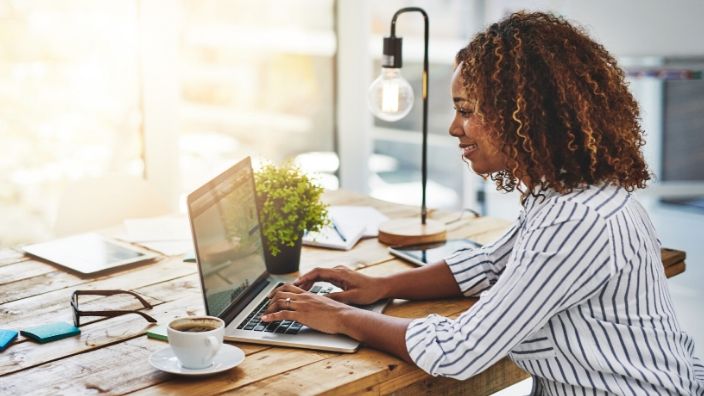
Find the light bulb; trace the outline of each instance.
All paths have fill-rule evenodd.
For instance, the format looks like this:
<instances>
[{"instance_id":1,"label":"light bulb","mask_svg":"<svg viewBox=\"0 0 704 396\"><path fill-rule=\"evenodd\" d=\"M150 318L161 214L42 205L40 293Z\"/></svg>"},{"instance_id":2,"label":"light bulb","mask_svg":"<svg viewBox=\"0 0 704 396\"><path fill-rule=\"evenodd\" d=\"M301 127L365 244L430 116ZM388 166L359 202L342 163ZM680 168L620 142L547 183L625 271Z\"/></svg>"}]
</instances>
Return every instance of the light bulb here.
<instances>
[{"instance_id":1,"label":"light bulb","mask_svg":"<svg viewBox=\"0 0 704 396\"><path fill-rule=\"evenodd\" d=\"M368 105L372 113L377 117L383 120L393 122L401 119L409 113L412 107L414 100L414 95L411 85L401 76L400 69L396 68L382 68L381 74L370 86L368 90Z\"/></svg>"}]
</instances>

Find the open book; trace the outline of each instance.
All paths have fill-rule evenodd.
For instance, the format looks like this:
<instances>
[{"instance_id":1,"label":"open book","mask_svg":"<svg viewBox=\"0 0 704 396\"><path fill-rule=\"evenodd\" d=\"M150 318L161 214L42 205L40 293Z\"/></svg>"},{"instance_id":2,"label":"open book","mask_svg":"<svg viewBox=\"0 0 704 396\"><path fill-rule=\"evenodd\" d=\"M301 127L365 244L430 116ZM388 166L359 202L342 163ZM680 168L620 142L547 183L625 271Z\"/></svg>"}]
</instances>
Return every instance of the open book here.
<instances>
[{"instance_id":1,"label":"open book","mask_svg":"<svg viewBox=\"0 0 704 396\"><path fill-rule=\"evenodd\" d=\"M334 249L347 250L351 249L361 238L365 228L357 225L334 224L324 227L318 232L307 232L303 237L303 244L310 246L326 247Z\"/></svg>"},{"instance_id":2,"label":"open book","mask_svg":"<svg viewBox=\"0 0 704 396\"><path fill-rule=\"evenodd\" d=\"M322 229L320 232L310 232L305 234L303 238L303 244L310 246L326 247L334 249L347 250L351 249L361 238L368 237L374 237L378 235L378 225L389 218L382 214L377 210L368 206L331 206L328 210L330 220L330 224Z\"/></svg>"}]
</instances>

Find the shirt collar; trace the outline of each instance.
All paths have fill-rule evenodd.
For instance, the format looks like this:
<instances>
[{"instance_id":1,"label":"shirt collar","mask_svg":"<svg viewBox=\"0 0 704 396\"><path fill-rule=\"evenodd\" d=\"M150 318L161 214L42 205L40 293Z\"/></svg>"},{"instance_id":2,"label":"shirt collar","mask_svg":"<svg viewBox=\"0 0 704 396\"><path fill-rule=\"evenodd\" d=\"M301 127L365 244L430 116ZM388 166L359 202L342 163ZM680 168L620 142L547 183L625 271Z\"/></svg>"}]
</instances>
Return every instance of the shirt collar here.
<instances>
[{"instance_id":1,"label":"shirt collar","mask_svg":"<svg viewBox=\"0 0 704 396\"><path fill-rule=\"evenodd\" d=\"M531 194L529 192L523 204L524 211L527 212L531 211L536 206L545 202L552 197L558 194L556 191L551 188L539 186L536 186Z\"/></svg>"}]
</instances>

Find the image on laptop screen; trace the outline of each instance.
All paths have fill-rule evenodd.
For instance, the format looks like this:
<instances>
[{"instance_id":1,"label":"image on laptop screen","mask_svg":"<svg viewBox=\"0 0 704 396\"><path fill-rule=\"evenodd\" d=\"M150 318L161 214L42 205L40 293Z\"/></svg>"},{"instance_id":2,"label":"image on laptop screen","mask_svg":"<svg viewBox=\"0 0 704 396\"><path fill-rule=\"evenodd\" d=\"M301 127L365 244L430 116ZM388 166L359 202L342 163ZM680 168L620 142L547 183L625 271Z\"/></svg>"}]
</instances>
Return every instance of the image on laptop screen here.
<instances>
[{"instance_id":1,"label":"image on laptop screen","mask_svg":"<svg viewBox=\"0 0 704 396\"><path fill-rule=\"evenodd\" d=\"M257 211L252 170L249 160L244 160L203 187L203 193L194 198L189 207L194 236L206 300L208 314L218 316L249 287L266 269Z\"/></svg>"}]
</instances>

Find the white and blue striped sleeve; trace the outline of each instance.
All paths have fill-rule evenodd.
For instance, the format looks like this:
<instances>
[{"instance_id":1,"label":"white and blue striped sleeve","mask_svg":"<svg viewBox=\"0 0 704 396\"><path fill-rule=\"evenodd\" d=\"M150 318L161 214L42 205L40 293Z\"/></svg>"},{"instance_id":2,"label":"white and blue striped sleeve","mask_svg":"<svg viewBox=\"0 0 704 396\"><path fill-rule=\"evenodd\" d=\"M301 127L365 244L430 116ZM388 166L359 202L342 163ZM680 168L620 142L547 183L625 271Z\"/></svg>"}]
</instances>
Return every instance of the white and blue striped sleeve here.
<instances>
[{"instance_id":1,"label":"white and blue striped sleeve","mask_svg":"<svg viewBox=\"0 0 704 396\"><path fill-rule=\"evenodd\" d=\"M583 205L563 202L552 207L540 223L527 229L514 247L515 251L497 282L476 304L455 320L434 315L412 321L406 330L406 346L410 356L419 367L434 376L444 376L463 380L481 372L503 357L530 334L544 326L551 317L560 311L596 293L610 278L612 271L610 240L606 223L598 214Z\"/></svg>"},{"instance_id":2,"label":"white and blue striped sleeve","mask_svg":"<svg viewBox=\"0 0 704 396\"><path fill-rule=\"evenodd\" d=\"M460 288L461 292L467 296L475 296L491 287L503 271L513 248L520 224L517 220L499 239L494 242L475 249L467 250L462 250L447 258L445 260Z\"/></svg>"}]
</instances>

